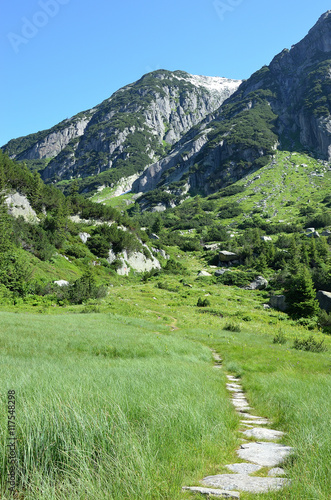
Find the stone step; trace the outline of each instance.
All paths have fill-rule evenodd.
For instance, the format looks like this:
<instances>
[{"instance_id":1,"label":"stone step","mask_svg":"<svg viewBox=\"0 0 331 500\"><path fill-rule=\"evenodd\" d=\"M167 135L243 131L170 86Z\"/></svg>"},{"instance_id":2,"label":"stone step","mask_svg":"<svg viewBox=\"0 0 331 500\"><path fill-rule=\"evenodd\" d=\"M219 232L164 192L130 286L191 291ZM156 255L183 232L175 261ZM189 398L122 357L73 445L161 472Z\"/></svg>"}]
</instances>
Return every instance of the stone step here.
<instances>
[{"instance_id":1,"label":"stone step","mask_svg":"<svg viewBox=\"0 0 331 500\"><path fill-rule=\"evenodd\" d=\"M200 493L200 494L209 496L214 497L230 498L235 499L240 499L240 493L238 492L232 491L228 491L217 489L198 487L185 487L185 485L182 489L187 491L191 491L195 493Z\"/></svg>"},{"instance_id":2,"label":"stone step","mask_svg":"<svg viewBox=\"0 0 331 500\"><path fill-rule=\"evenodd\" d=\"M238 456L242 459L252 462L252 463L266 467L274 467L280 464L293 450L291 447L271 442L254 442L252 443L242 444L237 451Z\"/></svg>"},{"instance_id":3,"label":"stone step","mask_svg":"<svg viewBox=\"0 0 331 500\"><path fill-rule=\"evenodd\" d=\"M275 491L280 489L289 484L289 480L282 478L260 477L253 477L246 474L220 474L222 475L209 476L203 479L202 483L204 486L211 487L221 488L225 490L236 490L254 493L265 493L269 491Z\"/></svg>"},{"instance_id":4,"label":"stone step","mask_svg":"<svg viewBox=\"0 0 331 500\"><path fill-rule=\"evenodd\" d=\"M248 437L252 437L258 440L262 440L271 441L277 440L283 437L284 433L280 431L270 429L262 428L253 428L245 431L241 431L244 435Z\"/></svg>"}]
</instances>

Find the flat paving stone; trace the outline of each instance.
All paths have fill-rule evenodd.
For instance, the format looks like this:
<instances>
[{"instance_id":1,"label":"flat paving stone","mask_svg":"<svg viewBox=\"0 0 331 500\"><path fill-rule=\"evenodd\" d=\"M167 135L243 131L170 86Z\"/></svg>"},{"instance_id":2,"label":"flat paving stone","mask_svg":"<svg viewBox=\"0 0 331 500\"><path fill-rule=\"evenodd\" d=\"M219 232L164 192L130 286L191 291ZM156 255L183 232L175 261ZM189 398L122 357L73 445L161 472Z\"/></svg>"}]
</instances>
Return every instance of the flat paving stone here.
<instances>
[{"instance_id":1,"label":"flat paving stone","mask_svg":"<svg viewBox=\"0 0 331 500\"><path fill-rule=\"evenodd\" d=\"M256 472L262 468L263 467L255 464L247 463L237 463L235 464L230 464L225 466L233 472L235 472L241 474L250 474L254 472Z\"/></svg>"},{"instance_id":2,"label":"flat paving stone","mask_svg":"<svg viewBox=\"0 0 331 500\"><path fill-rule=\"evenodd\" d=\"M227 490L236 490L254 493L262 493L270 491L278 490L284 487L289 481L283 478L257 477L252 477L245 474L223 474L221 475L209 476L203 479L202 484L211 487L218 487Z\"/></svg>"},{"instance_id":3,"label":"flat paving stone","mask_svg":"<svg viewBox=\"0 0 331 500\"><path fill-rule=\"evenodd\" d=\"M269 470L268 475L270 477L274 477L283 476L285 475L285 471L284 469L279 467L276 467Z\"/></svg>"},{"instance_id":4,"label":"flat paving stone","mask_svg":"<svg viewBox=\"0 0 331 500\"><path fill-rule=\"evenodd\" d=\"M257 439L258 440L262 440L273 441L281 438L284 434L283 432L275 430L262 428L255 428L244 431L242 433L248 437L252 437Z\"/></svg>"},{"instance_id":5,"label":"flat paving stone","mask_svg":"<svg viewBox=\"0 0 331 500\"><path fill-rule=\"evenodd\" d=\"M240 458L262 466L269 467L274 467L281 463L294 449L290 447L276 443L268 442L255 442L253 443L242 444L237 451L237 453Z\"/></svg>"},{"instance_id":6,"label":"flat paving stone","mask_svg":"<svg viewBox=\"0 0 331 500\"><path fill-rule=\"evenodd\" d=\"M182 487L183 490L190 491L202 494L203 495L220 497L225 498L240 499L240 493L233 491L228 491L217 489L198 487Z\"/></svg>"},{"instance_id":7,"label":"flat paving stone","mask_svg":"<svg viewBox=\"0 0 331 500\"><path fill-rule=\"evenodd\" d=\"M226 375L227 379L231 381L232 382L240 382L240 379L230 375Z\"/></svg>"},{"instance_id":8,"label":"flat paving stone","mask_svg":"<svg viewBox=\"0 0 331 500\"><path fill-rule=\"evenodd\" d=\"M253 415L249 413L245 413L247 414L243 414L244 417L251 420L265 420L266 422L270 422L267 418L259 416Z\"/></svg>"},{"instance_id":9,"label":"flat paving stone","mask_svg":"<svg viewBox=\"0 0 331 500\"><path fill-rule=\"evenodd\" d=\"M260 419L262 420L241 420L240 422L243 424L248 425L246 424L252 425L250 424L257 425L268 425L269 423L269 421L265 419Z\"/></svg>"},{"instance_id":10,"label":"flat paving stone","mask_svg":"<svg viewBox=\"0 0 331 500\"><path fill-rule=\"evenodd\" d=\"M236 392L238 391L243 392L241 386L237 384L227 383L226 386L228 390Z\"/></svg>"}]
</instances>

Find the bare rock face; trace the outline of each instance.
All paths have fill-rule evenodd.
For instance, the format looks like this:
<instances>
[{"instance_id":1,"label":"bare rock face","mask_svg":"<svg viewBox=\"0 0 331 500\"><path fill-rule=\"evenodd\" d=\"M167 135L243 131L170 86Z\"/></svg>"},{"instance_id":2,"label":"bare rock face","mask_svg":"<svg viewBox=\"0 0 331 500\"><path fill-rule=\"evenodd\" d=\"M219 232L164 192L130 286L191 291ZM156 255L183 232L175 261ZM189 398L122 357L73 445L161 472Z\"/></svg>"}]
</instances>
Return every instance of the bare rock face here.
<instances>
[{"instance_id":1,"label":"bare rock face","mask_svg":"<svg viewBox=\"0 0 331 500\"><path fill-rule=\"evenodd\" d=\"M180 71L157 70L144 76L139 80L120 89L102 103L91 109L62 122L51 129L10 141L3 149L13 158L20 160L27 159L31 160L50 159L42 173L43 180L56 182L60 179L67 179L97 175L106 170L116 168L116 173L121 172L126 173L125 167L131 165L133 174L128 182L116 175L114 180L120 184L118 188L121 192L129 190L136 179L135 175L151 165L155 165L149 175L140 181L138 191L144 191L147 183L157 184L157 174L160 168L158 161L168 153L172 146L182 138L188 131L220 106L240 85L241 81L217 77L206 77L193 75Z\"/></svg>"},{"instance_id":2,"label":"bare rock face","mask_svg":"<svg viewBox=\"0 0 331 500\"><path fill-rule=\"evenodd\" d=\"M8 212L15 217L23 216L24 220L31 223L35 223L39 222L39 218L37 217L36 213L32 208L29 201L26 196L22 195L17 192L10 194L5 197L5 202L8 207Z\"/></svg>"}]
</instances>

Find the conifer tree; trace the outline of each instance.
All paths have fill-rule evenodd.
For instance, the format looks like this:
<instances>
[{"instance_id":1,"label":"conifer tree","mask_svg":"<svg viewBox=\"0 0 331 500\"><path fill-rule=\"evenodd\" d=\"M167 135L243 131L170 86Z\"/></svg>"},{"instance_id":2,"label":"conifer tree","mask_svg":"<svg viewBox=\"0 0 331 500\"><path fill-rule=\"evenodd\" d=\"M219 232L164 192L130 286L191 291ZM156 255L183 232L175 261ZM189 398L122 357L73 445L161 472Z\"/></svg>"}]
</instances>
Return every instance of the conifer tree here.
<instances>
[{"instance_id":1,"label":"conifer tree","mask_svg":"<svg viewBox=\"0 0 331 500\"><path fill-rule=\"evenodd\" d=\"M289 307L288 310L289 314L295 317L308 317L316 315L320 309L316 297L316 290L314 289L311 274L306 266L301 265L298 269L297 273L289 277L286 284L286 289L284 293Z\"/></svg>"}]
</instances>

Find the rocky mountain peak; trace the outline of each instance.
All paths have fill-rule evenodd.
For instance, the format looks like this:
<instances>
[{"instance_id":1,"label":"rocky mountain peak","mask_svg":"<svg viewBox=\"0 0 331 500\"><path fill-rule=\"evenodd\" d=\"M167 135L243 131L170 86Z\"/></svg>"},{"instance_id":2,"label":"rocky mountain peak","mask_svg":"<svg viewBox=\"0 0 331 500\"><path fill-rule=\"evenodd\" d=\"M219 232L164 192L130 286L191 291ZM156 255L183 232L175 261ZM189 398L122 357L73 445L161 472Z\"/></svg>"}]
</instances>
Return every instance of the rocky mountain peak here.
<instances>
[{"instance_id":1,"label":"rocky mountain peak","mask_svg":"<svg viewBox=\"0 0 331 500\"><path fill-rule=\"evenodd\" d=\"M270 69L275 69L275 67L288 68L290 67L297 72L298 67L308 65L315 61L317 57L320 57L327 53L331 52L331 9L321 16L315 25L310 30L306 36L298 43L292 46L290 50L285 49L273 59L270 65Z\"/></svg>"}]
</instances>

